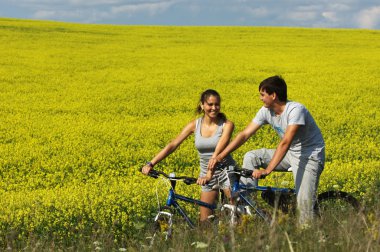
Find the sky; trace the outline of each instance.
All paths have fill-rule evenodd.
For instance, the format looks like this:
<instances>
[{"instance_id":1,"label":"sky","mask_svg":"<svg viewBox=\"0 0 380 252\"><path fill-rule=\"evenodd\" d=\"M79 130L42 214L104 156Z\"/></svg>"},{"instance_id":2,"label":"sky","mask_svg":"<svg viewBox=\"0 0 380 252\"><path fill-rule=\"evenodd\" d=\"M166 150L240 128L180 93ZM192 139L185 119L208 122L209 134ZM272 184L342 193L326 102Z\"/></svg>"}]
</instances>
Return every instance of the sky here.
<instances>
[{"instance_id":1,"label":"sky","mask_svg":"<svg viewBox=\"0 0 380 252\"><path fill-rule=\"evenodd\" d=\"M44 20L50 20L80 23L137 25L164 25L187 26L277 26L300 27L337 28L351 28L380 29L380 0L0 0L0 17L5 17Z\"/></svg>"}]
</instances>

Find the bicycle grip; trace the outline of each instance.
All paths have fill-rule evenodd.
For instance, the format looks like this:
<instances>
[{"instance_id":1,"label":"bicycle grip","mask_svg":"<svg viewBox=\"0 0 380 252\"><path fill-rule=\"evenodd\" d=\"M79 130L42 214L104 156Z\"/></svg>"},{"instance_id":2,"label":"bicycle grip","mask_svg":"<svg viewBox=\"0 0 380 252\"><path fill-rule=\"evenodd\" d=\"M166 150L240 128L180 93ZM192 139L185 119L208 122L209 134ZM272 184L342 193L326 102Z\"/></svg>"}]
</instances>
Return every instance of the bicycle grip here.
<instances>
[{"instance_id":1,"label":"bicycle grip","mask_svg":"<svg viewBox=\"0 0 380 252\"><path fill-rule=\"evenodd\" d=\"M188 177L184 179L184 183L188 185L193 184L195 184L197 181L197 179L189 177Z\"/></svg>"},{"instance_id":2,"label":"bicycle grip","mask_svg":"<svg viewBox=\"0 0 380 252\"><path fill-rule=\"evenodd\" d=\"M253 173L253 170L246 169L242 169L241 174L243 177L251 177Z\"/></svg>"},{"instance_id":3,"label":"bicycle grip","mask_svg":"<svg viewBox=\"0 0 380 252\"><path fill-rule=\"evenodd\" d=\"M148 174L147 175L154 178L158 178L159 174L156 170L150 170Z\"/></svg>"},{"instance_id":4,"label":"bicycle grip","mask_svg":"<svg viewBox=\"0 0 380 252\"><path fill-rule=\"evenodd\" d=\"M243 169L242 168L241 173L242 176L247 178L252 177L252 175L254 171L254 170L247 169ZM260 178L261 179L266 179L264 178L268 175L266 174L267 175L262 174Z\"/></svg>"}]
</instances>

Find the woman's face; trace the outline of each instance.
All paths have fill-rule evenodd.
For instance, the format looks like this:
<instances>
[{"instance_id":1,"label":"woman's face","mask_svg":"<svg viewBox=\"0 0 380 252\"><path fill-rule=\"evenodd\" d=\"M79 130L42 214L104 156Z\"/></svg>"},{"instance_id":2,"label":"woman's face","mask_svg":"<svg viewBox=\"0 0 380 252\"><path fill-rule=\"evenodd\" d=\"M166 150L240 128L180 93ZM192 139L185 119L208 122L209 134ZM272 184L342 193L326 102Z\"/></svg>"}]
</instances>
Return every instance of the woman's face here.
<instances>
[{"instance_id":1,"label":"woman's face","mask_svg":"<svg viewBox=\"0 0 380 252\"><path fill-rule=\"evenodd\" d=\"M211 118L216 118L220 111L220 101L218 97L210 95L204 102L203 101L202 107L206 116L208 116Z\"/></svg>"}]
</instances>

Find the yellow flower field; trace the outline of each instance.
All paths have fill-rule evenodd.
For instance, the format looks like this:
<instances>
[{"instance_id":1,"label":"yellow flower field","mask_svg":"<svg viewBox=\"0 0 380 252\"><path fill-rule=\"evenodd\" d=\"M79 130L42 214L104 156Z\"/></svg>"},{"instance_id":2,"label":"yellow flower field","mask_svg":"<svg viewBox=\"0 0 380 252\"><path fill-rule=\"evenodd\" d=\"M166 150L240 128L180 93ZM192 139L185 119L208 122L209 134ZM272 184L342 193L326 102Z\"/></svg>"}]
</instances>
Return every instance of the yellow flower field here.
<instances>
[{"instance_id":1,"label":"yellow flower field","mask_svg":"<svg viewBox=\"0 0 380 252\"><path fill-rule=\"evenodd\" d=\"M9 19L2 18L0 22L0 235L2 242L35 234L56 237L79 237L89 232L95 234L100 230L108 230L115 239L132 234L151 218L151 213L157 208L156 188L166 188L163 183L140 174L139 169L181 131L182 127L195 117L195 109L201 92L209 88L216 89L222 95L222 110L235 124L235 134L248 124L262 104L258 96L258 85L264 78L277 74L282 75L288 83L290 99L303 103L312 113L324 135L327 151L327 163L320 182L320 191L338 187L365 201L369 191L380 186L380 90L379 51L380 31L372 30L279 28L263 27L179 27L145 26L89 25ZM157 169L197 177L199 170L197 153L190 138L168 158L158 165ZM250 149L276 146L278 139L270 128L265 128L232 155L241 165L244 153ZM283 174L275 174L262 183L277 184L293 178ZM178 189L186 195L198 197L199 188L195 186L182 187ZM163 199L166 190L161 190L158 197Z\"/></svg>"}]
</instances>

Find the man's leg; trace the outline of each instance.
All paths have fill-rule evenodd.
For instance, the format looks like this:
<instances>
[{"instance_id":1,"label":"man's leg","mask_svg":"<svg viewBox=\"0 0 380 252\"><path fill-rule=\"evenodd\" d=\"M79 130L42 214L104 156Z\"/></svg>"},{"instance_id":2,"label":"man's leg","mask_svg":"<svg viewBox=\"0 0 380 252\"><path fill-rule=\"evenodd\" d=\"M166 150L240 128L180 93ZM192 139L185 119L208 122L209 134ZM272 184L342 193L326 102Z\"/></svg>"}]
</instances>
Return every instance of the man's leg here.
<instances>
[{"instance_id":1,"label":"man's leg","mask_svg":"<svg viewBox=\"0 0 380 252\"><path fill-rule=\"evenodd\" d=\"M297 195L297 205L299 212L299 222L301 225L305 224L313 219L314 215L314 206L316 202L317 198L317 192L319 181L320 176L323 170L323 165L320 161L306 159L302 160L297 160L298 165L293 165L293 172Z\"/></svg>"},{"instance_id":2,"label":"man's leg","mask_svg":"<svg viewBox=\"0 0 380 252\"><path fill-rule=\"evenodd\" d=\"M262 168L266 168L274 155L275 149L268 149L262 148L264 149L260 149L247 152L244 157L243 164L243 168L252 170ZM287 169L291 166L286 155L283 160L281 162L275 169L277 171L287 171ZM243 177L239 180L243 183L247 185L253 185L257 186L259 181L253 178L243 178Z\"/></svg>"}]
</instances>

